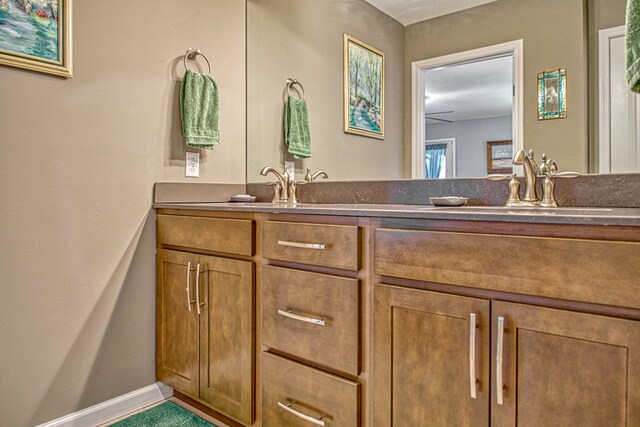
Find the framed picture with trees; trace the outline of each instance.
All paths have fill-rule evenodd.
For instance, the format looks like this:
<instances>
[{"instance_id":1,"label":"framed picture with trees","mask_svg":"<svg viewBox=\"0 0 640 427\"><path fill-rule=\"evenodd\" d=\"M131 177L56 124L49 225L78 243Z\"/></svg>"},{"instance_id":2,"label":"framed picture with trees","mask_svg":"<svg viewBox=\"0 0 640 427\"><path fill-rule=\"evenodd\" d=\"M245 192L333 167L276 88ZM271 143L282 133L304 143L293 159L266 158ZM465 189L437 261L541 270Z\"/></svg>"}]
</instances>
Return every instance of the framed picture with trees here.
<instances>
[{"instance_id":1,"label":"framed picture with trees","mask_svg":"<svg viewBox=\"0 0 640 427\"><path fill-rule=\"evenodd\" d=\"M381 139L384 139L384 53L373 47L344 33L344 132Z\"/></svg>"},{"instance_id":2,"label":"framed picture with trees","mask_svg":"<svg viewBox=\"0 0 640 427\"><path fill-rule=\"evenodd\" d=\"M72 0L0 0L0 47L0 64L67 77L72 77L72 57L71 24Z\"/></svg>"}]
</instances>

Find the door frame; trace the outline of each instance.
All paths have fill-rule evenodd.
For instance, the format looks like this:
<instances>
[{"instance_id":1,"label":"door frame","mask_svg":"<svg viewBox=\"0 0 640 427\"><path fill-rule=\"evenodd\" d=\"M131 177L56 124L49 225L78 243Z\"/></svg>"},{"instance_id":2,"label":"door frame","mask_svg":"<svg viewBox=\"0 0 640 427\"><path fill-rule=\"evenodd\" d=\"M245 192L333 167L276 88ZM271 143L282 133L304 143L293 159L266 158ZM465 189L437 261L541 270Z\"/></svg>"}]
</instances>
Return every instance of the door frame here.
<instances>
[{"instance_id":1,"label":"door frame","mask_svg":"<svg viewBox=\"0 0 640 427\"><path fill-rule=\"evenodd\" d=\"M598 46L599 80L598 84L599 88L599 137L598 141L599 159L598 163L599 173L611 173L611 106L610 102L611 86L610 82L611 77L610 70L611 64L610 60L611 48L611 40L617 38L625 36L625 25L601 30L598 33ZM637 141L639 135L638 122L638 108L637 101L631 92L629 92L629 133L631 141Z\"/></svg>"},{"instance_id":2,"label":"door frame","mask_svg":"<svg viewBox=\"0 0 640 427\"><path fill-rule=\"evenodd\" d=\"M524 148L523 121L523 40L519 39L512 41L458 53L412 62L411 67L412 78L411 89L412 114L411 121L411 172L412 178L424 178L424 155L425 127L424 123L425 109L424 98L425 86L423 73L426 69L473 61L500 55L513 55L513 82L514 92L512 119L513 127L512 136L514 152Z\"/></svg>"}]
</instances>

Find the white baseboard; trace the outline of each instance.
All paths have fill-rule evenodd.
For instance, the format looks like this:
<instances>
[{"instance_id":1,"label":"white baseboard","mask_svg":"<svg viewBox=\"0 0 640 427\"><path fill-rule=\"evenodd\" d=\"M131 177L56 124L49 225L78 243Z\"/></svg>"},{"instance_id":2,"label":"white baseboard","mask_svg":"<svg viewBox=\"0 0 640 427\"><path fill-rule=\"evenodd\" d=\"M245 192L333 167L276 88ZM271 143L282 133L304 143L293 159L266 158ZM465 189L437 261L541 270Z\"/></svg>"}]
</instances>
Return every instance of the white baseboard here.
<instances>
[{"instance_id":1,"label":"white baseboard","mask_svg":"<svg viewBox=\"0 0 640 427\"><path fill-rule=\"evenodd\" d=\"M79 411L42 424L36 427L82 427L97 426L122 416L166 399L173 395L173 389L160 381L150 385Z\"/></svg>"}]
</instances>

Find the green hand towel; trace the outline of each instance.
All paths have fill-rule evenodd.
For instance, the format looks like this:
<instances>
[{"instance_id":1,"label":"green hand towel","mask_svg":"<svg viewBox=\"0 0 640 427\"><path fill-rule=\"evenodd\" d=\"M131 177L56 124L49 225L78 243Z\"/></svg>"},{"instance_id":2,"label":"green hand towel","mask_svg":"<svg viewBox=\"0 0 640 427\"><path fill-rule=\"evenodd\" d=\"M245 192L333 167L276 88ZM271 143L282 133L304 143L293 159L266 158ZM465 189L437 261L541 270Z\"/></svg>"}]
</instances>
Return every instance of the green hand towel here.
<instances>
[{"instance_id":1,"label":"green hand towel","mask_svg":"<svg viewBox=\"0 0 640 427\"><path fill-rule=\"evenodd\" d=\"M290 153L294 154L294 158L298 159L311 157L310 133L309 128L308 109L305 100L289 96L285 105L284 128L285 142Z\"/></svg>"},{"instance_id":2,"label":"green hand towel","mask_svg":"<svg viewBox=\"0 0 640 427\"><path fill-rule=\"evenodd\" d=\"M640 0L627 0L626 19L625 41L626 49L626 78L630 88L633 92L640 93Z\"/></svg>"},{"instance_id":3,"label":"green hand towel","mask_svg":"<svg viewBox=\"0 0 640 427\"><path fill-rule=\"evenodd\" d=\"M211 75L196 73L188 69L181 83L180 104L182 131L187 147L198 149L213 149L213 146L220 143L219 130L219 95L216 83Z\"/></svg>"}]
</instances>

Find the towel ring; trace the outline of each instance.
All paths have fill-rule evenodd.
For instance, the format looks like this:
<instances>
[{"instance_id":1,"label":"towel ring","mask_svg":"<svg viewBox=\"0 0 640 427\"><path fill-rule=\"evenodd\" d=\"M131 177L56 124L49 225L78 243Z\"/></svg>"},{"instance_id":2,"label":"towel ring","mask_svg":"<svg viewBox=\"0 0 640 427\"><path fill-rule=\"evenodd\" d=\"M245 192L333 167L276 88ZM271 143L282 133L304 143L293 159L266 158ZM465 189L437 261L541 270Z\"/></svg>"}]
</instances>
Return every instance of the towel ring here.
<instances>
[{"instance_id":1,"label":"towel ring","mask_svg":"<svg viewBox=\"0 0 640 427\"><path fill-rule=\"evenodd\" d=\"M198 55L202 56L205 60L207 64L208 68L208 73L211 74L212 70L211 64L209 60L206 55L202 53L200 49L193 48L189 48L184 56L183 60L184 64L186 70L189 70L187 59L194 61L197 56Z\"/></svg>"},{"instance_id":2,"label":"towel ring","mask_svg":"<svg viewBox=\"0 0 640 427\"><path fill-rule=\"evenodd\" d=\"M291 93L291 88L293 85L297 85L300 87L302 95L302 100L305 97L304 88L301 83L297 80L295 79L289 78L286 80L287 86L287 92L288 96L292 96Z\"/></svg>"}]
</instances>

